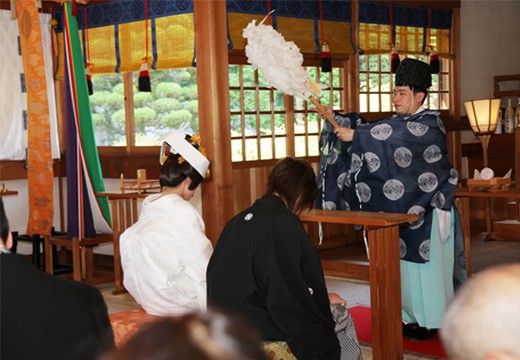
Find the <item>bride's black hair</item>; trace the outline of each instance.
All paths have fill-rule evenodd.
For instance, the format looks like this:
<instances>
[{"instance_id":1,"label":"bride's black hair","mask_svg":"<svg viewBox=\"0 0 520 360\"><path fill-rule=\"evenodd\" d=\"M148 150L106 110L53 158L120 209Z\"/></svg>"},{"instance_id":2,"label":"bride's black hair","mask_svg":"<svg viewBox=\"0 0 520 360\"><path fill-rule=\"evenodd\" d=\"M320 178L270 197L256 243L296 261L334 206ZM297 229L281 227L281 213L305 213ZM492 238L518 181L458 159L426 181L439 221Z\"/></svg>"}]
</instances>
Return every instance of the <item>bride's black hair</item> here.
<instances>
[{"instance_id":1,"label":"bride's black hair","mask_svg":"<svg viewBox=\"0 0 520 360\"><path fill-rule=\"evenodd\" d=\"M194 191L203 179L203 178L194 167L179 154L175 154L171 153L161 167L160 182L160 186L175 187L182 183L186 178L190 178L191 182L188 188ZM192 139L190 135L186 135L185 139L193 145L198 151L199 146L192 143Z\"/></svg>"}]
</instances>

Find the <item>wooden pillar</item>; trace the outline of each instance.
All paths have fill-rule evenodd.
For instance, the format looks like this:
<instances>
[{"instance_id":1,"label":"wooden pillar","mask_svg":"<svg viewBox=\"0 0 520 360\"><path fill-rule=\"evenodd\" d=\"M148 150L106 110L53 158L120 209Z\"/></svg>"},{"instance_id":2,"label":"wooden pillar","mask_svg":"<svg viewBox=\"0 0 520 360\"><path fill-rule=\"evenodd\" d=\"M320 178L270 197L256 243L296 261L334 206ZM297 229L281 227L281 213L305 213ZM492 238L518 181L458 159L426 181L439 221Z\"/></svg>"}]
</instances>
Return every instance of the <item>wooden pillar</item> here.
<instances>
[{"instance_id":1,"label":"wooden pillar","mask_svg":"<svg viewBox=\"0 0 520 360\"><path fill-rule=\"evenodd\" d=\"M226 9L226 2L217 0L194 0L194 9L196 48L196 57L199 109L199 128L202 140L202 145L205 149L211 164L211 177L209 181L204 181L202 185L202 209L208 238L215 244L220 233L226 223L234 215L233 200L230 125L229 90Z\"/></svg>"},{"instance_id":2,"label":"wooden pillar","mask_svg":"<svg viewBox=\"0 0 520 360\"><path fill-rule=\"evenodd\" d=\"M514 168L513 179L511 179L515 181L515 188L516 190L520 190L520 127L516 127L514 135ZM517 204L520 203L520 202L517 202ZM519 215L517 215L518 219Z\"/></svg>"},{"instance_id":3,"label":"wooden pillar","mask_svg":"<svg viewBox=\"0 0 520 360\"><path fill-rule=\"evenodd\" d=\"M345 112L359 112L360 106L359 95L360 91L359 66L359 53L349 56L348 63L344 63L342 75L344 84L346 84L345 91L342 92L344 108ZM350 27L351 35L353 44L359 44L359 20L359 0L352 1L352 19Z\"/></svg>"},{"instance_id":4,"label":"wooden pillar","mask_svg":"<svg viewBox=\"0 0 520 360\"><path fill-rule=\"evenodd\" d=\"M450 70L451 77L450 88L450 98L449 115L456 121L461 122L461 116L462 105L461 96L461 86L460 69L461 65L460 46L460 8L453 8L451 36L451 53L456 56L452 59ZM461 130L447 132L447 144L448 158L455 169L461 174L462 172L462 159Z\"/></svg>"}]
</instances>

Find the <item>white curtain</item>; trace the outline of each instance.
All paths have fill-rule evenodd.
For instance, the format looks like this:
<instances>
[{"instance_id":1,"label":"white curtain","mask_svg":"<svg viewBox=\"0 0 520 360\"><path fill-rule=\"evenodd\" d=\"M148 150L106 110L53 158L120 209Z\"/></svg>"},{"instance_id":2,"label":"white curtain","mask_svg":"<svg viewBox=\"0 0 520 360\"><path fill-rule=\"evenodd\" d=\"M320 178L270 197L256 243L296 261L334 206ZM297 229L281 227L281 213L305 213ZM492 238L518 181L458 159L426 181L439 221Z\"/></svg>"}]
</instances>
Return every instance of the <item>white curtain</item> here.
<instances>
[{"instance_id":1,"label":"white curtain","mask_svg":"<svg viewBox=\"0 0 520 360\"><path fill-rule=\"evenodd\" d=\"M0 137L0 160L26 160L27 136L27 97L23 85L23 65L19 45L19 34L17 20L11 18L11 12L7 10L0 10L0 90ZM45 66L44 72L46 76L52 156L53 160L60 157L59 148L52 62L51 27L50 22L51 14L40 14L40 19Z\"/></svg>"}]
</instances>

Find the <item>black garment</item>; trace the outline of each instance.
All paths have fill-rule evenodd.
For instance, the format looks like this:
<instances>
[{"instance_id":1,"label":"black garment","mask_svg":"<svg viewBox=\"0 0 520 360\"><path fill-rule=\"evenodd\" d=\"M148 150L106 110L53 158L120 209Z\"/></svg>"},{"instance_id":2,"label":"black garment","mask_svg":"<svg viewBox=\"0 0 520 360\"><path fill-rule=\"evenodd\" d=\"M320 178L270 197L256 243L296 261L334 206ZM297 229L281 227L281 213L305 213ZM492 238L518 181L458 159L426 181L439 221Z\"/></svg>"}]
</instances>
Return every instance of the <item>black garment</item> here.
<instances>
[{"instance_id":1,"label":"black garment","mask_svg":"<svg viewBox=\"0 0 520 360\"><path fill-rule=\"evenodd\" d=\"M240 314L254 327L265 340L285 340L298 359L340 359L340 346L334 330L334 325L319 256L298 217L289 211L277 196L268 195L256 201L254 205L234 217L225 227L218 241L208 266L207 274L208 302L209 306L215 305Z\"/></svg>"},{"instance_id":2,"label":"black garment","mask_svg":"<svg viewBox=\"0 0 520 360\"><path fill-rule=\"evenodd\" d=\"M70 360L79 359L94 360L104 351L114 346L114 340L105 302L98 289L82 283L58 278L36 269L25 257L15 254L0 254L0 336L1 342L0 359L13 360L50 359L55 360L63 359Z\"/></svg>"}]
</instances>

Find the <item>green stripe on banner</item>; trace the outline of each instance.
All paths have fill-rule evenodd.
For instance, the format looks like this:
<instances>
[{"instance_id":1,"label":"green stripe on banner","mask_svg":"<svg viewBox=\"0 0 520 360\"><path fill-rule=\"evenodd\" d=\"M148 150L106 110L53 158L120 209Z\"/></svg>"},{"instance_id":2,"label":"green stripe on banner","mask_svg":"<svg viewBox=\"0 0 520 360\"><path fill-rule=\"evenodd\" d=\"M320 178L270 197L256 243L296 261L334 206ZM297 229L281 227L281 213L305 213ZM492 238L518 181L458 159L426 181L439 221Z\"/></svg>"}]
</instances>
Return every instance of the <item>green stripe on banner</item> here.
<instances>
[{"instance_id":1,"label":"green stripe on banner","mask_svg":"<svg viewBox=\"0 0 520 360\"><path fill-rule=\"evenodd\" d=\"M72 65L74 73L74 79L78 110L82 145L85 158L91 183L96 193L105 191L104 183L95 139L91 108L89 98L85 72L76 16L72 16L72 4L68 1L65 5L65 9L70 20L69 25L72 60ZM104 217L110 223L110 215L107 197L98 197L98 202Z\"/></svg>"}]
</instances>

